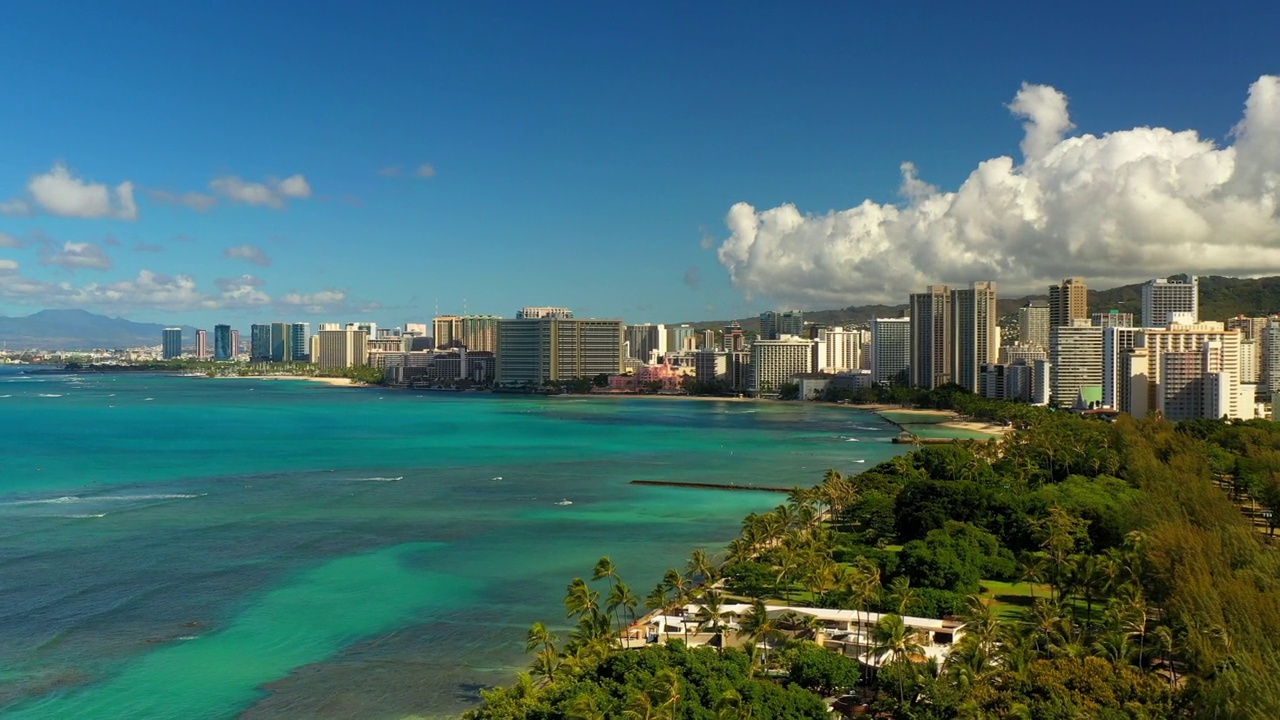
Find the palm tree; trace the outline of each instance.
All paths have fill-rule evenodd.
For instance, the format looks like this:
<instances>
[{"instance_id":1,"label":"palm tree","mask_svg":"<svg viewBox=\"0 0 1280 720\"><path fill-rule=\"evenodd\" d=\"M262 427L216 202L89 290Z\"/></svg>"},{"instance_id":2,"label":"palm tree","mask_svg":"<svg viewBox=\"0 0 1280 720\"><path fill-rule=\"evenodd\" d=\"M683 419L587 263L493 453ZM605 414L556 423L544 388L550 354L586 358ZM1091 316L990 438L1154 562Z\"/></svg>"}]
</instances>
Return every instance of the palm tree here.
<instances>
[{"instance_id":1,"label":"palm tree","mask_svg":"<svg viewBox=\"0 0 1280 720\"><path fill-rule=\"evenodd\" d=\"M613 616L617 612L618 620L618 629L621 633L623 616L634 621L635 615L635 609L638 605L638 599L625 582L620 580L612 588L606 602L606 612Z\"/></svg>"},{"instance_id":2,"label":"palm tree","mask_svg":"<svg viewBox=\"0 0 1280 720\"><path fill-rule=\"evenodd\" d=\"M686 572L690 578L695 579L703 584L710 585L714 582L716 568L704 549L695 549L692 553L686 567Z\"/></svg>"},{"instance_id":3,"label":"palm tree","mask_svg":"<svg viewBox=\"0 0 1280 720\"><path fill-rule=\"evenodd\" d=\"M1019 558L1019 581L1028 585L1032 601L1035 602L1035 585L1045 581L1045 564L1042 557L1034 553L1024 551Z\"/></svg>"},{"instance_id":4,"label":"palm tree","mask_svg":"<svg viewBox=\"0 0 1280 720\"><path fill-rule=\"evenodd\" d=\"M527 633L526 646L526 653L531 652L540 647L553 647L558 638L552 633L548 629L542 622L535 622L531 627Z\"/></svg>"},{"instance_id":5,"label":"palm tree","mask_svg":"<svg viewBox=\"0 0 1280 720\"><path fill-rule=\"evenodd\" d=\"M676 568L666 570L661 584L669 590L673 602L679 607L682 618L681 623L684 633L684 639L687 646L688 641L688 624L683 616L684 609L688 602L690 589L690 583Z\"/></svg>"},{"instance_id":6,"label":"palm tree","mask_svg":"<svg viewBox=\"0 0 1280 720\"><path fill-rule=\"evenodd\" d=\"M671 600L668 589L664 583L660 582L649 592L644 601L645 610L658 611L665 614L670 606ZM660 621L665 631L668 627L666 621Z\"/></svg>"},{"instance_id":7,"label":"palm tree","mask_svg":"<svg viewBox=\"0 0 1280 720\"><path fill-rule=\"evenodd\" d=\"M1164 664L1167 664L1171 674L1170 679L1171 686L1176 686L1177 680L1177 673L1174 658L1177 648L1175 631L1167 625L1161 625L1155 628L1154 633L1160 649Z\"/></svg>"},{"instance_id":8,"label":"palm tree","mask_svg":"<svg viewBox=\"0 0 1280 720\"><path fill-rule=\"evenodd\" d=\"M1087 556L1076 562L1074 568L1072 584L1085 595L1086 603L1086 623L1092 622L1092 603L1096 593L1104 584L1106 578L1102 567L1095 556Z\"/></svg>"},{"instance_id":9,"label":"palm tree","mask_svg":"<svg viewBox=\"0 0 1280 720\"><path fill-rule=\"evenodd\" d=\"M560 658L555 648L556 636L550 632L542 622L537 622L528 630L526 642L526 652L532 652L537 650L532 670L534 674L545 677L547 683L554 682L554 674L560 663Z\"/></svg>"},{"instance_id":10,"label":"palm tree","mask_svg":"<svg viewBox=\"0 0 1280 720\"><path fill-rule=\"evenodd\" d=\"M721 622L724 616L722 609L723 601L720 591L710 590L703 595L700 606L695 616L695 620L701 633L708 626L717 639L718 650L723 651L722 624Z\"/></svg>"},{"instance_id":11,"label":"palm tree","mask_svg":"<svg viewBox=\"0 0 1280 720\"><path fill-rule=\"evenodd\" d=\"M596 581L607 579L611 587L618 578L616 567L608 556L603 556L597 562L594 568L591 580Z\"/></svg>"},{"instance_id":12,"label":"palm tree","mask_svg":"<svg viewBox=\"0 0 1280 720\"><path fill-rule=\"evenodd\" d=\"M600 708L595 696L587 691L574 698L567 711L567 720L605 720L606 716Z\"/></svg>"},{"instance_id":13,"label":"palm tree","mask_svg":"<svg viewBox=\"0 0 1280 720\"><path fill-rule=\"evenodd\" d=\"M891 614L881 619L873 630L874 653L878 664L883 665L884 658L888 655L891 664L911 663L910 655L923 653L923 649L916 640L916 634L906 626L901 615ZM905 702L905 669L899 673L899 703Z\"/></svg>"},{"instance_id":14,"label":"palm tree","mask_svg":"<svg viewBox=\"0 0 1280 720\"><path fill-rule=\"evenodd\" d=\"M566 617L575 617L580 618L598 612L599 592L591 589L582 578L574 578L569 584L564 602L567 611Z\"/></svg>"},{"instance_id":15,"label":"palm tree","mask_svg":"<svg viewBox=\"0 0 1280 720\"><path fill-rule=\"evenodd\" d=\"M762 664L767 666L768 660L768 641L776 635L778 630L776 620L770 617L764 601L758 598L753 601L751 611L741 619L740 627L737 633L738 637L745 637L751 641L751 648L755 648L762 641L765 649Z\"/></svg>"},{"instance_id":16,"label":"palm tree","mask_svg":"<svg viewBox=\"0 0 1280 720\"><path fill-rule=\"evenodd\" d=\"M891 609L896 607L897 614L905 615L910 607L914 605L916 597L916 592L910 585L910 579L901 575L894 578L890 583L888 597Z\"/></svg>"}]
</instances>

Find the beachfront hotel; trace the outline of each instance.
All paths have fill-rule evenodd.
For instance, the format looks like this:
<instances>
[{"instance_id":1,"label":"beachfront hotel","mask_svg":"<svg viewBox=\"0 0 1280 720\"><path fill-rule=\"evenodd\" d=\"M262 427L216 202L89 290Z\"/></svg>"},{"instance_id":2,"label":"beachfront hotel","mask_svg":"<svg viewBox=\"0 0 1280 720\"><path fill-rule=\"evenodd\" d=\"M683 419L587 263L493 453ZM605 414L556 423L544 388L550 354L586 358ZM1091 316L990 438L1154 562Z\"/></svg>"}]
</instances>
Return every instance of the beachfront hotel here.
<instances>
[{"instance_id":1,"label":"beachfront hotel","mask_svg":"<svg viewBox=\"0 0 1280 720\"><path fill-rule=\"evenodd\" d=\"M571 311L561 308L523 308L518 319L498 321L498 349L495 367L495 382L501 387L536 387L552 381L562 381L621 373L624 361L622 321L617 319L573 319ZM522 315L531 309L536 317L526 318ZM546 310L558 311L541 313Z\"/></svg>"}]
</instances>

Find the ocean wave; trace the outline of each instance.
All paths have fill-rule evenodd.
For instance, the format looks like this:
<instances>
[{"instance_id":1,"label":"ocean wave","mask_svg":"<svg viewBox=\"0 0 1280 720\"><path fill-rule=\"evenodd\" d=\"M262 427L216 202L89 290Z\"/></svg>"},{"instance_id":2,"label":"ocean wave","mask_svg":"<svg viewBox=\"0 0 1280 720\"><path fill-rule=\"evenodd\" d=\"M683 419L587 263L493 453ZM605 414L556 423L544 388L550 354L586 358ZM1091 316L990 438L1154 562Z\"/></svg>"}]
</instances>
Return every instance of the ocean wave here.
<instances>
[{"instance_id":1,"label":"ocean wave","mask_svg":"<svg viewBox=\"0 0 1280 720\"><path fill-rule=\"evenodd\" d=\"M10 394L6 394L4 395L0 395L0 398L10 398L13 396Z\"/></svg>"},{"instance_id":2,"label":"ocean wave","mask_svg":"<svg viewBox=\"0 0 1280 720\"><path fill-rule=\"evenodd\" d=\"M54 398L63 397L63 394L57 394L41 393L37 396L47 398Z\"/></svg>"},{"instance_id":3,"label":"ocean wave","mask_svg":"<svg viewBox=\"0 0 1280 720\"><path fill-rule=\"evenodd\" d=\"M403 480L404 476L390 477L385 477L376 476L372 477L356 478L352 482L393 482Z\"/></svg>"},{"instance_id":4,"label":"ocean wave","mask_svg":"<svg viewBox=\"0 0 1280 720\"><path fill-rule=\"evenodd\" d=\"M0 506L23 506L52 504L57 505L85 502L118 502L191 499L203 496L205 494L159 493L157 494L116 495L72 496L64 496L52 498L0 502Z\"/></svg>"},{"instance_id":5,"label":"ocean wave","mask_svg":"<svg viewBox=\"0 0 1280 720\"><path fill-rule=\"evenodd\" d=\"M87 514L81 514L61 515L53 516L55 517L69 519L76 519L99 518L105 517L108 513L91 513Z\"/></svg>"}]
</instances>

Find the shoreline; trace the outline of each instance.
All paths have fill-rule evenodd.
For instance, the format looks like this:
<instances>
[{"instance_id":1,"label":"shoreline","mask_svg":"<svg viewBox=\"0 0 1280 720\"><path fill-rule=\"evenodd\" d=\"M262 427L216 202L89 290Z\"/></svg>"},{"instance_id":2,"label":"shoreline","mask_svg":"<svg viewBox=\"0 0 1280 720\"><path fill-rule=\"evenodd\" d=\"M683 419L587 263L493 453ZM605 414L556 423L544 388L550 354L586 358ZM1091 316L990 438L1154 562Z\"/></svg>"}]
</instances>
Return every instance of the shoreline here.
<instances>
[{"instance_id":1,"label":"shoreline","mask_svg":"<svg viewBox=\"0 0 1280 720\"><path fill-rule=\"evenodd\" d=\"M193 376L201 379L212 380L267 380L271 381L292 380L304 381L339 387L366 387L362 385L358 385L349 378L333 377L302 376L284 375L230 375L228 376L216 376L211 378L204 376Z\"/></svg>"}]
</instances>

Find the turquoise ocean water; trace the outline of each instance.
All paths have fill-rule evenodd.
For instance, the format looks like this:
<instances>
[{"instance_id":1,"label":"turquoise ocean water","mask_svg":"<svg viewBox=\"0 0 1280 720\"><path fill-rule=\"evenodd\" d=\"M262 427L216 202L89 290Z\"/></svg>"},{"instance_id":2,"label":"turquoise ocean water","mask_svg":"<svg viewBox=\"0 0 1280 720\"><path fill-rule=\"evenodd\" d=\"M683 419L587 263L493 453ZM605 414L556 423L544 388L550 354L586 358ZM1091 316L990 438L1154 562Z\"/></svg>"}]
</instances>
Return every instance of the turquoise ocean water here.
<instances>
[{"instance_id":1,"label":"turquoise ocean water","mask_svg":"<svg viewBox=\"0 0 1280 720\"><path fill-rule=\"evenodd\" d=\"M384 718L454 716L475 702L477 687L508 682L524 663L523 633L535 619L563 624L562 589L606 553L641 597L694 547L722 548L747 513L771 508L786 496L761 492L723 492L630 485L634 479L791 485L816 483L828 467L854 473L906 449L889 443L898 430L875 416L849 407L643 399L573 399L334 388L302 381L214 380L146 375L24 376L0 367L0 716L8 718Z\"/></svg>"}]
</instances>

